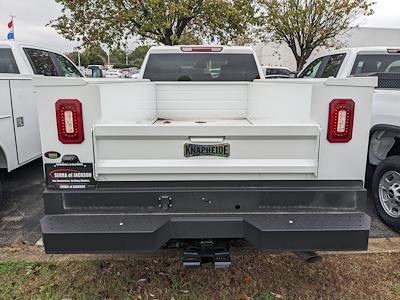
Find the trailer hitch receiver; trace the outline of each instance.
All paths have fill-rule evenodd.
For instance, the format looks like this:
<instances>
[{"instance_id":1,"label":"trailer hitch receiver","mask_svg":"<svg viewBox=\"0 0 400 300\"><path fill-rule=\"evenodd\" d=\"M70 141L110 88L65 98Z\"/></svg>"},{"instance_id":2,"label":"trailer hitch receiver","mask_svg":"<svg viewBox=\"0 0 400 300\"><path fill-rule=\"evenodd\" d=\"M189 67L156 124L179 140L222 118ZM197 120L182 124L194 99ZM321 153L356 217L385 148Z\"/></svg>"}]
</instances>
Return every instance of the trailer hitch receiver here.
<instances>
[{"instance_id":1,"label":"trailer hitch receiver","mask_svg":"<svg viewBox=\"0 0 400 300\"><path fill-rule=\"evenodd\" d=\"M215 243L212 241L200 241L200 242L192 244L186 247L183 255L182 266L185 268L198 268L202 267L215 268L227 268L231 266L231 262L229 249L229 245L226 243Z\"/></svg>"}]
</instances>

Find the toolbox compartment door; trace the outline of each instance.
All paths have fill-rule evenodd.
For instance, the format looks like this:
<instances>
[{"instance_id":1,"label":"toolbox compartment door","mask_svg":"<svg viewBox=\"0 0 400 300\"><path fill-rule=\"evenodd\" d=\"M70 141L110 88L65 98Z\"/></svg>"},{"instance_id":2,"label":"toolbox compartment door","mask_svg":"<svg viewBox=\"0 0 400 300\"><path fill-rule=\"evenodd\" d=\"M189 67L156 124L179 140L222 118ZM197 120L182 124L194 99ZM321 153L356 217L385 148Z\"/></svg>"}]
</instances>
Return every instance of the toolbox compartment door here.
<instances>
[{"instance_id":1,"label":"toolbox compartment door","mask_svg":"<svg viewBox=\"0 0 400 300\"><path fill-rule=\"evenodd\" d=\"M163 180L226 179L230 177L234 179L259 179L265 177L285 177L289 179L304 178L316 178L318 168L318 153L320 130L318 126L301 124L297 125L255 125L246 120L242 120L240 125L235 125L233 119L227 126L219 123L202 126L194 126L184 122L180 125L171 126L145 125L95 125L93 132L96 180ZM202 155L185 156L185 148L187 144L204 145L229 145L229 156Z\"/></svg>"}]
</instances>

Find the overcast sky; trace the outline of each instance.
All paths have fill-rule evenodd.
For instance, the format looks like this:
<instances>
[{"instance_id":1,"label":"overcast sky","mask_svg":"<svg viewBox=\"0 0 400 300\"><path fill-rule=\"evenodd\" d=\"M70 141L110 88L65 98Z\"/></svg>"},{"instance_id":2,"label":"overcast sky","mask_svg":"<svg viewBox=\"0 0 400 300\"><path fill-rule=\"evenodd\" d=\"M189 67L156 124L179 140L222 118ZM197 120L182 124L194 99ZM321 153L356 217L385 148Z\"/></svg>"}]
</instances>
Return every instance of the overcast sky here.
<instances>
[{"instance_id":1,"label":"overcast sky","mask_svg":"<svg viewBox=\"0 0 400 300\"><path fill-rule=\"evenodd\" d=\"M58 17L61 13L61 7L53 0L0 0L0 40L5 39L8 31L7 26L9 19L9 15L15 15L15 35L17 40L54 49L59 51L66 52L71 51L76 45L57 34L54 29L45 26L50 20ZM373 27L400 28L400 0L374 0L378 3L375 6L375 14L361 21L360 26Z\"/></svg>"}]
</instances>

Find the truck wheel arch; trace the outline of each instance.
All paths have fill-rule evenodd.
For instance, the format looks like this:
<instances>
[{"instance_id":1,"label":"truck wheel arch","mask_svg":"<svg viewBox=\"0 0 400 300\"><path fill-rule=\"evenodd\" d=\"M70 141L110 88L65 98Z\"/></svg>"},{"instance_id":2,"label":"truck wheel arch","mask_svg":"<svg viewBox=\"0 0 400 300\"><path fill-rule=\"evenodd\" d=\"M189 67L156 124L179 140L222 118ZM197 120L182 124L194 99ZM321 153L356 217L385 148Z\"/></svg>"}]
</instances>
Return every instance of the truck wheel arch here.
<instances>
[{"instance_id":1,"label":"truck wheel arch","mask_svg":"<svg viewBox=\"0 0 400 300\"><path fill-rule=\"evenodd\" d=\"M0 146L0 169L8 169L7 158L6 154L1 145Z\"/></svg>"},{"instance_id":2,"label":"truck wheel arch","mask_svg":"<svg viewBox=\"0 0 400 300\"><path fill-rule=\"evenodd\" d=\"M370 132L369 146L368 153L368 162L370 165L377 166L384 160L388 157L396 155L400 155L400 126L388 125L382 124L373 126Z\"/></svg>"}]
</instances>

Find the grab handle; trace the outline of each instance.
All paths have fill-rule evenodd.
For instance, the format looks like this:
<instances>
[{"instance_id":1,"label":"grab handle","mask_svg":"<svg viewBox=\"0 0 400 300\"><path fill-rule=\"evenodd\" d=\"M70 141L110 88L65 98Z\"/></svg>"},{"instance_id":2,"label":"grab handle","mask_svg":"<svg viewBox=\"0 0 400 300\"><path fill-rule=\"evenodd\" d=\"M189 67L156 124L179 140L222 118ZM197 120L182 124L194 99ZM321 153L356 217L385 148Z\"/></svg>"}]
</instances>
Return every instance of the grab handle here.
<instances>
[{"instance_id":1,"label":"grab handle","mask_svg":"<svg viewBox=\"0 0 400 300\"><path fill-rule=\"evenodd\" d=\"M225 137L189 137L189 140L194 143L220 143L224 141Z\"/></svg>"}]
</instances>

